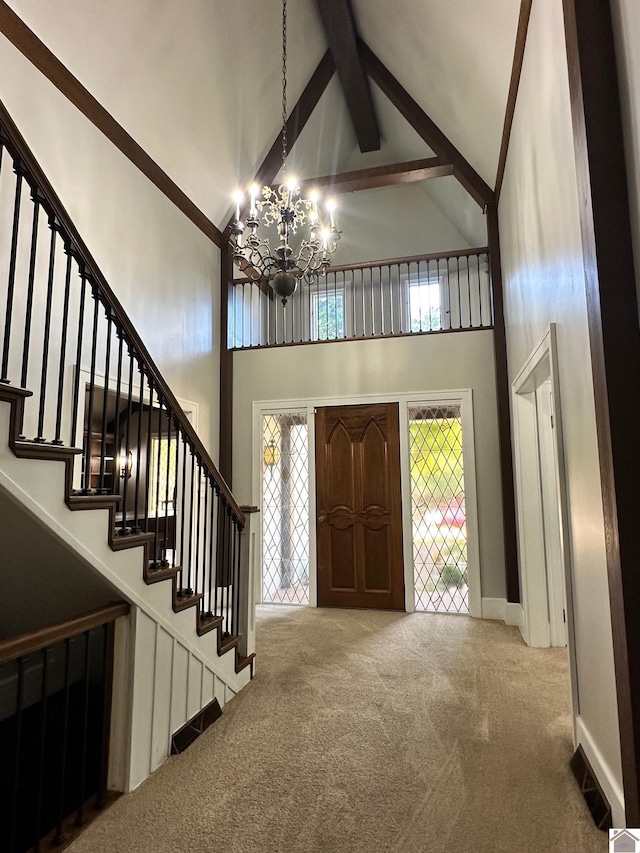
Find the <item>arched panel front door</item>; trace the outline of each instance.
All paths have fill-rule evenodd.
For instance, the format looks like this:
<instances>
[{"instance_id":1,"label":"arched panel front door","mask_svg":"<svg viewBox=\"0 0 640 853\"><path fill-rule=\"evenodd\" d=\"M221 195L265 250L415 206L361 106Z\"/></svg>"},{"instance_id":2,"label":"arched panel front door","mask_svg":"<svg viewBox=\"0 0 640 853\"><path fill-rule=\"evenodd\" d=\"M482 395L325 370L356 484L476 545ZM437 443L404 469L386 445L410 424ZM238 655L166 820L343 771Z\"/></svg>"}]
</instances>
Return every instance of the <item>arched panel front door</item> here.
<instances>
[{"instance_id":1,"label":"arched panel front door","mask_svg":"<svg viewBox=\"0 0 640 853\"><path fill-rule=\"evenodd\" d=\"M316 454L318 605L404 610L404 596L398 403L318 408L316 414Z\"/></svg>"}]
</instances>

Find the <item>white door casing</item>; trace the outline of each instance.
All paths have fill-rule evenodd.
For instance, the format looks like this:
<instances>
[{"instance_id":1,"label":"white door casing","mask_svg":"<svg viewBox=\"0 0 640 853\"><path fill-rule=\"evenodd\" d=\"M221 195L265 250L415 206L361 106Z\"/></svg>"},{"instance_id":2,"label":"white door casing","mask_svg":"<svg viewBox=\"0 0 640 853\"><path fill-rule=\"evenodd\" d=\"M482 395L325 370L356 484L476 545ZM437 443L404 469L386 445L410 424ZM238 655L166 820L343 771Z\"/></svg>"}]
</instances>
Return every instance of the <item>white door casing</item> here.
<instances>
[{"instance_id":1,"label":"white door casing","mask_svg":"<svg viewBox=\"0 0 640 853\"><path fill-rule=\"evenodd\" d=\"M471 389L403 394L365 395L354 397L340 397L270 401L253 401L252 445L253 449L252 501L262 507L262 415L306 412L309 431L308 443L309 459L309 511L310 515L309 534L309 588L310 606L317 606L316 530L314 521L316 517L315 485L315 409L320 406L353 405L382 402L399 403L400 451L402 501L405 608L408 613L415 610L413 550L411 508L411 492L408 409L413 406L458 404L461 408L466 506L469 601L469 616L481 617L480 551L479 546L472 394ZM256 601L262 601L262 571L256 573ZM262 567L262 532L260 532L257 560Z\"/></svg>"},{"instance_id":2,"label":"white door casing","mask_svg":"<svg viewBox=\"0 0 640 853\"><path fill-rule=\"evenodd\" d=\"M521 591L524 615L523 636L528 645L537 647L568 646L570 666L574 721L579 712L577 686L570 545L566 535L568 514L555 324L550 324L548 330L533 351L512 383L512 401L515 475Z\"/></svg>"}]
</instances>

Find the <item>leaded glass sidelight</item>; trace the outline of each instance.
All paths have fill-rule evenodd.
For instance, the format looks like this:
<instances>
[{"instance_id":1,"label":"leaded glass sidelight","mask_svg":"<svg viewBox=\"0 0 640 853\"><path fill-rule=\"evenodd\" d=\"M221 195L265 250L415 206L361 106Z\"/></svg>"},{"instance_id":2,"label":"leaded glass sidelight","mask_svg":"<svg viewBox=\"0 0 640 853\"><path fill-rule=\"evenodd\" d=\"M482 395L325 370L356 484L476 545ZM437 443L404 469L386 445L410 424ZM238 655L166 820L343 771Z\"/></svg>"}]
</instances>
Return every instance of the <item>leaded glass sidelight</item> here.
<instances>
[{"instance_id":1,"label":"leaded glass sidelight","mask_svg":"<svg viewBox=\"0 0 640 853\"><path fill-rule=\"evenodd\" d=\"M262 601L267 602L309 604L309 507L308 436L307 415L302 413L263 414L262 421L262 533Z\"/></svg>"},{"instance_id":2,"label":"leaded glass sidelight","mask_svg":"<svg viewBox=\"0 0 640 853\"><path fill-rule=\"evenodd\" d=\"M423 405L409 408L409 442L410 448L413 555L415 575L415 609L424 611L468 613L467 543L461 415L460 405Z\"/></svg>"}]
</instances>

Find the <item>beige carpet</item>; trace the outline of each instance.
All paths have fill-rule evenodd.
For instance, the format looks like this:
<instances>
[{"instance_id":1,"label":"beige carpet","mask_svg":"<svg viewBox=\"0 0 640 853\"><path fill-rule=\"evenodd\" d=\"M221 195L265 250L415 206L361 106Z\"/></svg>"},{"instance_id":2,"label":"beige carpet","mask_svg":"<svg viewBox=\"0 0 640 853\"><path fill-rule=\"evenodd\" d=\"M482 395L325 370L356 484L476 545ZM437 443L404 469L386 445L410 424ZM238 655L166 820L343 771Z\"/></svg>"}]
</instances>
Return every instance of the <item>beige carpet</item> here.
<instances>
[{"instance_id":1,"label":"beige carpet","mask_svg":"<svg viewBox=\"0 0 640 853\"><path fill-rule=\"evenodd\" d=\"M568 768L571 752L568 675L565 651L526 649L516 628L466 617L362 611L319 610L272 606L259 611L258 667L253 683L224 708L224 715L184 755L172 758L133 794L122 798L68 849L73 853L171 853L329 851L512 853L599 853L606 849L606 836L595 828Z\"/></svg>"}]
</instances>

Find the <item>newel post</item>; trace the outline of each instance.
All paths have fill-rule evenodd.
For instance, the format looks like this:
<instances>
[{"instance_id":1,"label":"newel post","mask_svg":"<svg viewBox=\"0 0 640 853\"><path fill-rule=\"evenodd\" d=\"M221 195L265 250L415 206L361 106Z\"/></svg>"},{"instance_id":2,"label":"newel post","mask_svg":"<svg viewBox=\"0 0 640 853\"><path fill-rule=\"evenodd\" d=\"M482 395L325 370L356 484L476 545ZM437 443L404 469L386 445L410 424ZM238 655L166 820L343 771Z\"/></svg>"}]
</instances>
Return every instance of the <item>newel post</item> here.
<instances>
[{"instance_id":1,"label":"newel post","mask_svg":"<svg viewBox=\"0 0 640 853\"><path fill-rule=\"evenodd\" d=\"M255 620L257 564L257 526L259 522L259 508L254 506L240 506L245 518L245 525L242 532L241 543L241 568L239 628L240 641L239 650L241 656L247 657L255 653Z\"/></svg>"}]
</instances>

